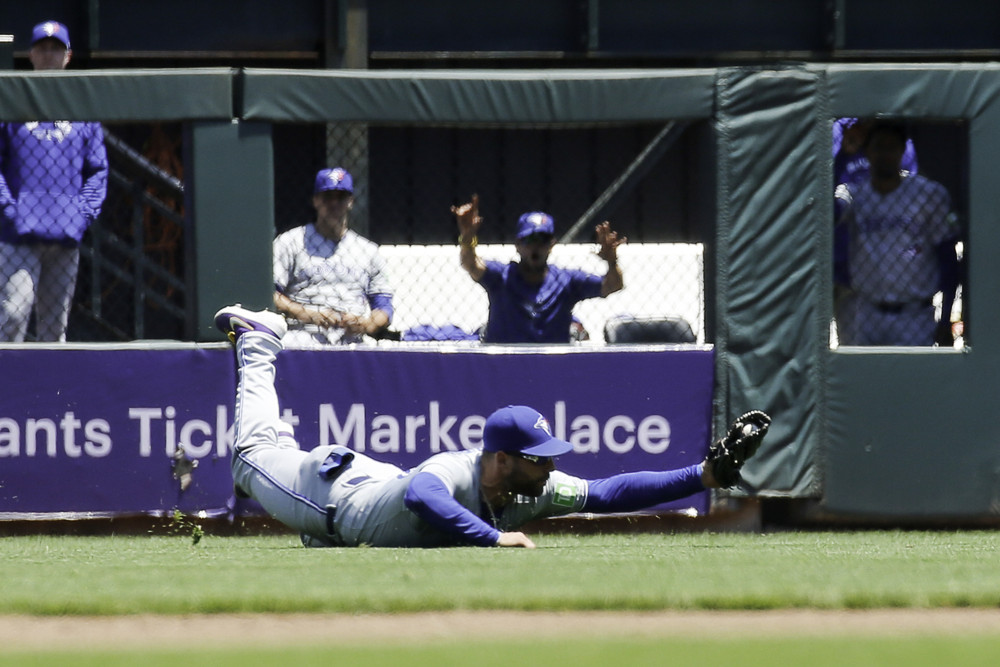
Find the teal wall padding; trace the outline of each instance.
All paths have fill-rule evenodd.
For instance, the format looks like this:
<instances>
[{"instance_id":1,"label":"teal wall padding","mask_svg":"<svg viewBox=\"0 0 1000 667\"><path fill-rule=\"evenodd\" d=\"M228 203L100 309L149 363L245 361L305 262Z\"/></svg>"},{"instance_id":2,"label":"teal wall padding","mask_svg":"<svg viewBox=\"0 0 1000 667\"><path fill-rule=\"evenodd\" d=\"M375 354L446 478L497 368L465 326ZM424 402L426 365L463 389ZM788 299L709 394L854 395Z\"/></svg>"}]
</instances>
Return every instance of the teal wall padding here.
<instances>
[{"instance_id":1,"label":"teal wall padding","mask_svg":"<svg viewBox=\"0 0 1000 667\"><path fill-rule=\"evenodd\" d=\"M671 119L707 118L712 112L714 70L699 69L681 70L478 71L391 72L349 71L282 71L247 69L244 74L244 118L291 122L330 122L337 121L431 123L450 122L481 123L533 123L665 121Z\"/></svg>"},{"instance_id":2,"label":"teal wall padding","mask_svg":"<svg viewBox=\"0 0 1000 667\"><path fill-rule=\"evenodd\" d=\"M230 120L233 116L234 71L223 68L204 69L72 71L36 72L0 72L0 120L17 121L76 119L110 122L117 121L164 121L206 119Z\"/></svg>"},{"instance_id":3,"label":"teal wall padding","mask_svg":"<svg viewBox=\"0 0 1000 667\"><path fill-rule=\"evenodd\" d=\"M720 70L717 88L717 111L719 215L717 221L717 360L716 427L718 431L745 410L761 409L774 416L773 428L760 453L745 469L744 479L757 492L799 496L819 493L814 453L823 434L819 425L823 404L822 365L824 353L819 343L829 307L823 273L828 265L827 221L822 216L831 192L822 151L826 145L817 129L817 114L823 100L823 73L802 68L773 71L739 68Z\"/></svg>"},{"instance_id":4,"label":"teal wall padding","mask_svg":"<svg viewBox=\"0 0 1000 667\"><path fill-rule=\"evenodd\" d=\"M222 306L238 302L254 310L272 307L273 284L272 263L272 243L274 236L274 192L273 153L270 124L202 121L190 126L188 165L192 176L186 198L192 212L188 217L187 237L195 250L189 260L194 265L193 294L189 295L189 308L197 325L197 340L222 340L223 336L213 325L214 313Z\"/></svg>"},{"instance_id":5,"label":"teal wall padding","mask_svg":"<svg viewBox=\"0 0 1000 667\"><path fill-rule=\"evenodd\" d=\"M887 65L881 68L836 66L829 69L830 104L835 116L886 115L912 119L965 120L968 126L969 187L966 254L968 281L963 294L970 345L964 350L843 348L830 353L828 405L829 432L822 463L825 474L823 505L828 512L841 515L887 517L970 517L996 514L1000 509L1000 441L992 418L1000 412L997 378L1000 370L1000 275L995 257L1000 256L1000 189L997 185L997 157L1000 153L1000 69L996 65L906 66Z\"/></svg>"}]
</instances>

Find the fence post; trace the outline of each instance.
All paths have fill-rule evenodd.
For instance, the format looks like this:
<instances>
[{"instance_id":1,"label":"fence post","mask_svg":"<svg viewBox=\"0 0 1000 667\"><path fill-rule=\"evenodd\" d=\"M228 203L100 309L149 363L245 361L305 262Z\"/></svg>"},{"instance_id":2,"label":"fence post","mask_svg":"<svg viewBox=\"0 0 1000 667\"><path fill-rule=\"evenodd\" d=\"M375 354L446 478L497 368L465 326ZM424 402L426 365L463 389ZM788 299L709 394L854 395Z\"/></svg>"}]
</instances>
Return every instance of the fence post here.
<instances>
[{"instance_id":1,"label":"fence post","mask_svg":"<svg viewBox=\"0 0 1000 667\"><path fill-rule=\"evenodd\" d=\"M274 235L274 198L273 153L271 124L226 121L189 123L185 132L185 196L188 299L190 338L201 341L221 340L222 336L214 327L212 319L215 312L221 306L238 302L249 308L259 309L271 306L273 289L272 260L272 242Z\"/></svg>"}]
</instances>

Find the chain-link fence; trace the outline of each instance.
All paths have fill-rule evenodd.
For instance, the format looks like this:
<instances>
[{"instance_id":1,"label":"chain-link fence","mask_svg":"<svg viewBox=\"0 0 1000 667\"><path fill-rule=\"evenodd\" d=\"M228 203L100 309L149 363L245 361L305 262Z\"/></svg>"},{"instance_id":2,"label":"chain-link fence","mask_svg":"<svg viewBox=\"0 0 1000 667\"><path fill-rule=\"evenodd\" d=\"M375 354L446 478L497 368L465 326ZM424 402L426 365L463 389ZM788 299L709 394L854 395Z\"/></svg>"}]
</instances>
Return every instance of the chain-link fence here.
<instances>
[{"instance_id":1,"label":"chain-link fence","mask_svg":"<svg viewBox=\"0 0 1000 667\"><path fill-rule=\"evenodd\" d=\"M105 135L110 164L108 197L101 216L85 240L81 273L78 284L73 333L81 339L88 337L107 340L154 339L184 339L189 331L185 309L186 286L185 267L182 133L180 124L166 125L113 126Z\"/></svg>"},{"instance_id":2,"label":"chain-link fence","mask_svg":"<svg viewBox=\"0 0 1000 667\"><path fill-rule=\"evenodd\" d=\"M837 173L842 181L836 188L837 227L835 231L836 341L839 345L922 346L936 345L952 347L958 339L965 340L961 302L961 260L966 246L948 187L918 172L917 159L906 126L897 122L860 120L850 124L847 132L860 132L850 158L843 159L843 150L835 156L835 165L843 167ZM852 140L845 132L844 144Z\"/></svg>"},{"instance_id":3,"label":"chain-link fence","mask_svg":"<svg viewBox=\"0 0 1000 667\"><path fill-rule=\"evenodd\" d=\"M663 125L647 124L606 127L453 127L377 126L345 123L325 125L280 125L275 127L276 221L279 233L314 220L313 177L323 167L344 166L353 176L355 203L349 214L349 227L378 244L394 293L394 315L388 336L405 340L452 338L477 339L490 308L486 293L459 265L458 225L450 209L478 194L483 221L477 236L479 258L507 263L518 258L514 245L517 219L527 211L543 210L554 217L557 242L549 264L604 276L608 265L596 255L595 225L605 219L629 242L618 250L626 288L606 299L596 298L579 301L565 340L604 342L606 328L616 329L616 342L705 342L704 311L703 233L711 228L714 175L706 127L697 125L674 131L665 142ZM663 320L682 320L691 331L680 335ZM626 331L618 323L623 319L633 320Z\"/></svg>"},{"instance_id":4,"label":"chain-link fence","mask_svg":"<svg viewBox=\"0 0 1000 667\"><path fill-rule=\"evenodd\" d=\"M619 182L662 129L658 126L546 128L381 127L347 124L274 126L276 224L278 233L315 220L312 195L314 173L323 166L342 165L354 175L355 190L350 227L382 246L394 292L394 319L387 336L402 338L409 330L455 326L473 337L484 324L488 307L485 293L458 265L457 227L449 208L479 193L484 220L479 237L482 258L506 262L516 258L513 244L516 219L527 210L544 210L554 216L560 241L551 257L552 264L603 275L607 265L597 258L592 230L598 219L586 220L595 202L613 193L611 205L595 212L630 240L619 252L626 288L608 298L582 301L575 313L571 339L603 341L605 327L624 318L639 319L641 332L613 336L617 341L677 339L658 335L664 317L683 318L693 333L680 339L705 341L701 234L710 227L712 178L709 157L704 128L681 132L661 154L624 182ZM187 338L182 133L181 124L137 124L106 127L79 123L12 124L4 152L8 187L4 249L17 254L2 262L14 279L5 280L5 322L15 330L5 340L47 341L51 340L98 341ZM73 189L52 200L30 196L33 184L50 193L61 178ZM36 272L27 281L16 278L37 251ZM56 312L56 330L48 324L51 310ZM59 300L50 309L51 292L58 291ZM43 265L44 250L56 258Z\"/></svg>"},{"instance_id":5,"label":"chain-link fence","mask_svg":"<svg viewBox=\"0 0 1000 667\"><path fill-rule=\"evenodd\" d=\"M382 337L406 340L442 338L476 340L490 312L487 293L459 264L458 227L450 209L478 193L483 222L478 234L478 257L503 263L518 259L514 243L517 218L526 211L542 209L554 217L557 242L549 263L602 276L608 265L596 256L595 224L605 219L630 241L618 251L626 288L608 297L585 299L576 306L567 340L603 342L712 341L705 322L705 264L715 216L714 145L708 122L666 130L658 123L606 126L392 126L340 124L278 124L273 127L275 218L278 233L315 221L313 178L322 167L343 166L354 175L354 204L349 217L350 228L379 245L393 294L393 321ZM184 233L183 130L181 123L102 126L72 122L2 124L3 262L3 341L189 339L193 329L185 310L188 279ZM967 315L962 306L962 257L969 249L962 227L968 159L965 127L936 123L906 128L920 140L920 175L907 172L898 190L886 196L873 188L866 172L852 172L851 183L842 186L834 259L837 287L835 345L942 345L953 332L959 345L968 343Z\"/></svg>"}]
</instances>

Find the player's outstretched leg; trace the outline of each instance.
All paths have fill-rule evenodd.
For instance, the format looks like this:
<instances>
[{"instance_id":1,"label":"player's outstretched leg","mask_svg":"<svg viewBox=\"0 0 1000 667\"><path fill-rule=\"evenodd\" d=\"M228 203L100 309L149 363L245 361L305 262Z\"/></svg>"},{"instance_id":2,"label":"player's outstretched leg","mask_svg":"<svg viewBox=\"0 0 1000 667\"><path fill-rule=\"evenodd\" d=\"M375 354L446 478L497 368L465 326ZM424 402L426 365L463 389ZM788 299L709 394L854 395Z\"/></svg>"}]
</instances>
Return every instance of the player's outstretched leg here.
<instances>
[{"instance_id":1,"label":"player's outstretched leg","mask_svg":"<svg viewBox=\"0 0 1000 667\"><path fill-rule=\"evenodd\" d=\"M706 463L717 483L724 488L735 486L742 480L741 469L747 460L757 452L769 428L772 419L763 412L754 410L746 413L734 421L723 438L713 444L710 448Z\"/></svg>"},{"instance_id":2,"label":"player's outstretched leg","mask_svg":"<svg viewBox=\"0 0 1000 667\"><path fill-rule=\"evenodd\" d=\"M275 360L283 348L281 338L286 330L284 319L279 315L266 311L251 311L236 305L219 310L215 318L216 325L234 341L238 376L235 401L232 470L237 495L254 499L274 518L299 531L312 535L327 534L329 513L325 504L312 501L302 490L303 462L308 455L293 442L290 426L280 420L278 399L274 384L276 375Z\"/></svg>"},{"instance_id":3,"label":"player's outstretched leg","mask_svg":"<svg viewBox=\"0 0 1000 667\"><path fill-rule=\"evenodd\" d=\"M237 388L234 421L234 474L239 466L239 459L242 452L258 446L281 446L280 436L292 429L280 421L278 401L274 386L275 373L274 360L282 348L281 338L287 329L284 317L268 311L250 311L237 304L220 309L215 316L216 326L228 336L235 346L239 378Z\"/></svg>"}]
</instances>

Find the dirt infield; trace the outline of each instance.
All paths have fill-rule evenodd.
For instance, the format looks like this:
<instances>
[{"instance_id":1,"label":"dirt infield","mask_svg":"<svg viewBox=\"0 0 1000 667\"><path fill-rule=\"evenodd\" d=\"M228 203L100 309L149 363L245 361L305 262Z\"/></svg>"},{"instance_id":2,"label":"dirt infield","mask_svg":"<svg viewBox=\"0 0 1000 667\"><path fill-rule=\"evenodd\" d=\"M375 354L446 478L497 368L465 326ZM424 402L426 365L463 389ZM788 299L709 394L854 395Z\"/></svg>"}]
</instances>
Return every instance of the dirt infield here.
<instances>
[{"instance_id":1,"label":"dirt infield","mask_svg":"<svg viewBox=\"0 0 1000 667\"><path fill-rule=\"evenodd\" d=\"M270 614L173 616L65 617L0 616L0 644L8 649L42 649L188 645L259 645L332 642L362 644L373 642L413 642L469 639L478 635L496 637L497 627L505 628L505 635L529 639L580 635L583 627L589 636L668 637L726 636L731 637L963 635L1000 635L1000 609L898 609L894 610L838 611L806 610L752 611L675 611L640 613L585 612L581 613L512 612L455 612L385 615L348 615Z\"/></svg>"}]
</instances>

